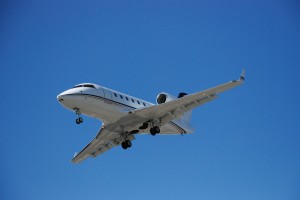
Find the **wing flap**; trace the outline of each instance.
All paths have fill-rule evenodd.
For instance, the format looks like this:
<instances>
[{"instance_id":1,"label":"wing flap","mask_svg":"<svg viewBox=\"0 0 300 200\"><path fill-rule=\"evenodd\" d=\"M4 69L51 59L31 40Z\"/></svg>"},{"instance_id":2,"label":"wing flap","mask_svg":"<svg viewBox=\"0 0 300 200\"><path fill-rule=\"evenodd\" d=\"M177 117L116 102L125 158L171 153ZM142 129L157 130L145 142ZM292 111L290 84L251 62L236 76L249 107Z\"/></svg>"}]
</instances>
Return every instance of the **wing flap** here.
<instances>
[{"instance_id":1,"label":"wing flap","mask_svg":"<svg viewBox=\"0 0 300 200\"><path fill-rule=\"evenodd\" d=\"M92 157L95 157L107 151L116 146L118 146L119 143L116 143L112 141L108 141L106 144L100 145L98 146L100 147L95 147L93 152L91 154Z\"/></svg>"}]
</instances>

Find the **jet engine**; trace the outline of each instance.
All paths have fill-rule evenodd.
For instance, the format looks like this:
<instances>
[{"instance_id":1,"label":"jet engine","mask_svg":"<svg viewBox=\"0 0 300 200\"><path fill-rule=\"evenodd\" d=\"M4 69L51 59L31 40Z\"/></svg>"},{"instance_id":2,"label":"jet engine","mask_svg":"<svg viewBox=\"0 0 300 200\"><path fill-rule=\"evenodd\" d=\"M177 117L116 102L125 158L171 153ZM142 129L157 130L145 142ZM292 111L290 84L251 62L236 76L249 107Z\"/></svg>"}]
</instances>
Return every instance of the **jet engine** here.
<instances>
[{"instance_id":1,"label":"jet engine","mask_svg":"<svg viewBox=\"0 0 300 200\"><path fill-rule=\"evenodd\" d=\"M157 104L160 104L168 102L176 99L181 98L187 95L187 93L182 92L178 94L178 96L176 97L170 94L163 92L159 94L158 95L156 99Z\"/></svg>"},{"instance_id":2,"label":"jet engine","mask_svg":"<svg viewBox=\"0 0 300 200\"><path fill-rule=\"evenodd\" d=\"M158 105L159 104L165 103L176 99L178 98L174 96L164 92L163 92L159 94L156 99Z\"/></svg>"}]
</instances>

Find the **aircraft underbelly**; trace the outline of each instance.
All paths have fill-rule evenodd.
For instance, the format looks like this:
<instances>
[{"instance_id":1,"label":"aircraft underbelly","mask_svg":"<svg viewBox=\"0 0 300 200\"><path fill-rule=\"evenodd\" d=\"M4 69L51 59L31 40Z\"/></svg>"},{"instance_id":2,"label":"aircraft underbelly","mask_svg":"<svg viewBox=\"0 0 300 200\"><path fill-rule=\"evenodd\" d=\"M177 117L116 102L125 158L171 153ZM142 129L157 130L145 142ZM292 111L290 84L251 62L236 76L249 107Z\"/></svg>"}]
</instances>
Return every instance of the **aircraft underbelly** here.
<instances>
[{"instance_id":1,"label":"aircraft underbelly","mask_svg":"<svg viewBox=\"0 0 300 200\"><path fill-rule=\"evenodd\" d=\"M117 118L121 118L127 115L129 111L134 109L127 106L114 101L97 96L85 96L83 100L82 101L82 106L80 106L80 110L83 114L97 118L101 120L102 121L113 121ZM187 132L176 123L172 121L160 127L160 133L163 134L183 134ZM142 124L137 124L136 127L132 127L132 130L131 129L127 130L130 131L137 130ZM144 130L139 130L139 133L148 133L150 132L149 128Z\"/></svg>"},{"instance_id":2,"label":"aircraft underbelly","mask_svg":"<svg viewBox=\"0 0 300 200\"><path fill-rule=\"evenodd\" d=\"M86 96L83 101L80 109L83 114L97 118L104 121L113 121L113 119L121 117L125 115L125 113L122 113L122 107L120 106L116 106L115 103L108 99L103 98L98 96Z\"/></svg>"}]
</instances>

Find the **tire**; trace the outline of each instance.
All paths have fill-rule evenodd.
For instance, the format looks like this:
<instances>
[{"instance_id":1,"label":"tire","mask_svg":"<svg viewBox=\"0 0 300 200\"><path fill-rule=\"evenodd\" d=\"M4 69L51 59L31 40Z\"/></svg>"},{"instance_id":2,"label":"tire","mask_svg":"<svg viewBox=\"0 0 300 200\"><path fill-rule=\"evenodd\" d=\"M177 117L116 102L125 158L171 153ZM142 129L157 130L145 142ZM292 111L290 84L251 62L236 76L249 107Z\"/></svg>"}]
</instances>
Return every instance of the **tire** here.
<instances>
[{"instance_id":1,"label":"tire","mask_svg":"<svg viewBox=\"0 0 300 200\"><path fill-rule=\"evenodd\" d=\"M76 119L76 124L80 124L80 120L78 119Z\"/></svg>"},{"instance_id":2,"label":"tire","mask_svg":"<svg viewBox=\"0 0 300 200\"><path fill-rule=\"evenodd\" d=\"M84 122L83 121L83 118L81 117L78 118L80 123Z\"/></svg>"},{"instance_id":3,"label":"tire","mask_svg":"<svg viewBox=\"0 0 300 200\"><path fill-rule=\"evenodd\" d=\"M124 150L128 148L126 142L122 142L121 145Z\"/></svg>"},{"instance_id":4,"label":"tire","mask_svg":"<svg viewBox=\"0 0 300 200\"><path fill-rule=\"evenodd\" d=\"M160 133L160 128L157 126L155 126L154 129L156 133Z\"/></svg>"},{"instance_id":5,"label":"tire","mask_svg":"<svg viewBox=\"0 0 300 200\"><path fill-rule=\"evenodd\" d=\"M130 148L132 146L132 142L129 140L127 140L125 141L127 148Z\"/></svg>"},{"instance_id":6,"label":"tire","mask_svg":"<svg viewBox=\"0 0 300 200\"><path fill-rule=\"evenodd\" d=\"M156 134L156 132L154 128L151 128L150 130L150 134L153 136L157 135Z\"/></svg>"}]
</instances>

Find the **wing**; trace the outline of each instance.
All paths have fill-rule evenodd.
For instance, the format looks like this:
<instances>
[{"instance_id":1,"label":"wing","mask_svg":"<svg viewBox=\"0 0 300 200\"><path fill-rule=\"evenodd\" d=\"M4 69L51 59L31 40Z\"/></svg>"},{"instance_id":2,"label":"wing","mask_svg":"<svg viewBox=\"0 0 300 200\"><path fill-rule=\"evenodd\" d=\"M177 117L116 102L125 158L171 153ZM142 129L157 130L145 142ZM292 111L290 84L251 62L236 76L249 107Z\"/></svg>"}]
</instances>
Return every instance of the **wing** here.
<instances>
[{"instance_id":1,"label":"wing","mask_svg":"<svg viewBox=\"0 0 300 200\"><path fill-rule=\"evenodd\" d=\"M167 123L176 118L180 117L183 113L188 111L192 109L217 98L217 95L225 91L240 85L244 82L245 71L244 70L239 80L235 80L206 90L182 97L173 101L168 102L154 106L138 110L131 111L130 113L135 116L144 119L148 119L156 120L160 121L161 125Z\"/></svg>"},{"instance_id":2,"label":"wing","mask_svg":"<svg viewBox=\"0 0 300 200\"><path fill-rule=\"evenodd\" d=\"M119 145L120 145L123 140L121 136L121 132L111 129L111 125L110 128L102 127L99 131L94 139L83 149L77 154L75 154L75 155L71 161L71 162L76 163L78 163L84 160L90 156L95 157L105 152L110 149ZM133 135L126 137L130 140L134 140L135 139Z\"/></svg>"}]
</instances>

